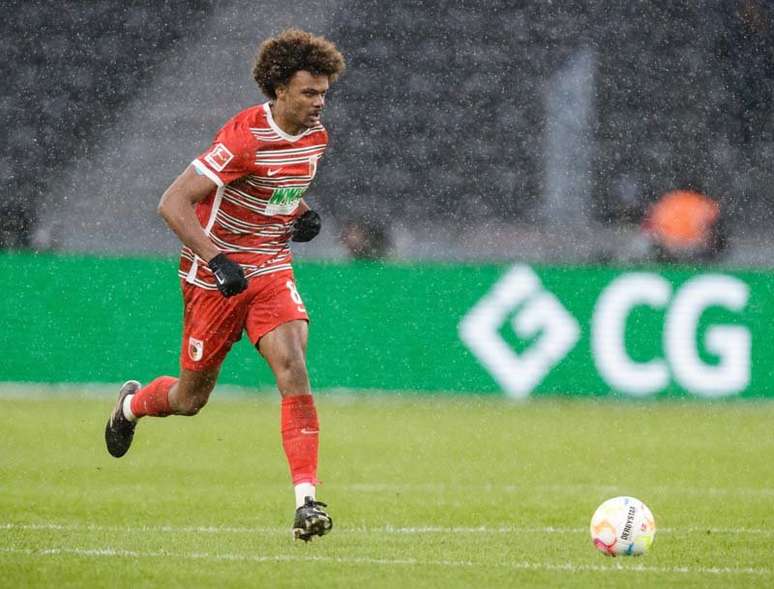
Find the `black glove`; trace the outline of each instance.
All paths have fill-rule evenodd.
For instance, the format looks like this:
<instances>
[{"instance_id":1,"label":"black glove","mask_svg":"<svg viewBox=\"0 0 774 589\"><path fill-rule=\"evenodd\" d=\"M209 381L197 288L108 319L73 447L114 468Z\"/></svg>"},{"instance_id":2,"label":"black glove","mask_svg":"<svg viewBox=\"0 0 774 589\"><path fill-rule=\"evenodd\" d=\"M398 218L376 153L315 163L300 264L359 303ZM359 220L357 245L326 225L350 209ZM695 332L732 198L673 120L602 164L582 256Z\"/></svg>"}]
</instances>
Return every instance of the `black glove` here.
<instances>
[{"instance_id":1,"label":"black glove","mask_svg":"<svg viewBox=\"0 0 774 589\"><path fill-rule=\"evenodd\" d=\"M226 297L230 297L240 293L246 289L248 284L240 265L228 258L225 253L220 253L211 259L208 264L215 277L218 289Z\"/></svg>"},{"instance_id":2,"label":"black glove","mask_svg":"<svg viewBox=\"0 0 774 589\"><path fill-rule=\"evenodd\" d=\"M317 236L321 227L321 219L318 213L313 210L308 210L297 218L293 224L292 231L292 240L298 242L307 242Z\"/></svg>"}]
</instances>

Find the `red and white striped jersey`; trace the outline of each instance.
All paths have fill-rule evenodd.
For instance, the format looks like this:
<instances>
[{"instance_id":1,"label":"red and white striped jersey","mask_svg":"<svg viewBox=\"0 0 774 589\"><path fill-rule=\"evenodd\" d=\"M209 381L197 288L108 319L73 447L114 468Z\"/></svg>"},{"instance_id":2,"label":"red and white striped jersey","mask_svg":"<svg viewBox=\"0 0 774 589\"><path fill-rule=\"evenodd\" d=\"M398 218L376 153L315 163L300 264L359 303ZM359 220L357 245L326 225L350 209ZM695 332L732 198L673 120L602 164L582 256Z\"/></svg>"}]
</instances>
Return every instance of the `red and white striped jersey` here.
<instances>
[{"instance_id":1,"label":"red and white striped jersey","mask_svg":"<svg viewBox=\"0 0 774 589\"><path fill-rule=\"evenodd\" d=\"M244 110L228 121L216 135L211 146L191 163L197 171L212 180L217 185L208 197L196 205L196 214L205 232L219 249L241 265L247 279L253 277L290 268L292 258L289 243L292 222L300 215L299 202L315 175L318 161L326 149L328 138L326 130L319 124L296 136L288 135L274 122L268 102ZM207 289L216 289L214 277L205 262L184 245L181 252L179 275L188 282Z\"/></svg>"}]
</instances>

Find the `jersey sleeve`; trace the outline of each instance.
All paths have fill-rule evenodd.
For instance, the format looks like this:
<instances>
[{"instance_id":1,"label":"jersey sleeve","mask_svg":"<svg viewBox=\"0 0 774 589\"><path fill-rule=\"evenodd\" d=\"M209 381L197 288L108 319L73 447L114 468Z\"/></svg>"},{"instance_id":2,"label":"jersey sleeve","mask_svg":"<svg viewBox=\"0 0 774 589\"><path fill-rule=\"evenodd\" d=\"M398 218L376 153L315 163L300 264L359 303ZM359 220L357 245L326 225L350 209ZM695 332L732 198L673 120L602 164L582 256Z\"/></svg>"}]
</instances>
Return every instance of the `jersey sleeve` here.
<instances>
[{"instance_id":1,"label":"jersey sleeve","mask_svg":"<svg viewBox=\"0 0 774 589\"><path fill-rule=\"evenodd\" d=\"M232 182L253 172L255 164L256 141L246 126L237 121L232 120L228 123L218 132L210 146L191 163L198 173L206 176L220 187Z\"/></svg>"}]
</instances>

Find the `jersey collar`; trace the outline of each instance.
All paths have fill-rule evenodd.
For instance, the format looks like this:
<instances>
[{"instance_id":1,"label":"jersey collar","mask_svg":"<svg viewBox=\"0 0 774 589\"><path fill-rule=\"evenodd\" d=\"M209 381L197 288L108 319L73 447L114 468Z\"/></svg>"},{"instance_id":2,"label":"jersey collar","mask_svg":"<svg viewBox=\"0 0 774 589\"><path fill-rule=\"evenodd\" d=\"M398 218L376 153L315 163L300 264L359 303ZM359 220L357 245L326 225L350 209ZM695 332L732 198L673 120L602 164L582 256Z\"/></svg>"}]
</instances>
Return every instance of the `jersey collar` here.
<instances>
[{"instance_id":1,"label":"jersey collar","mask_svg":"<svg viewBox=\"0 0 774 589\"><path fill-rule=\"evenodd\" d=\"M300 139L309 133L311 129L307 129L298 135L291 135L283 131L275 122L273 118L270 106L270 102L265 102L263 106L270 128L283 139L291 143Z\"/></svg>"}]
</instances>

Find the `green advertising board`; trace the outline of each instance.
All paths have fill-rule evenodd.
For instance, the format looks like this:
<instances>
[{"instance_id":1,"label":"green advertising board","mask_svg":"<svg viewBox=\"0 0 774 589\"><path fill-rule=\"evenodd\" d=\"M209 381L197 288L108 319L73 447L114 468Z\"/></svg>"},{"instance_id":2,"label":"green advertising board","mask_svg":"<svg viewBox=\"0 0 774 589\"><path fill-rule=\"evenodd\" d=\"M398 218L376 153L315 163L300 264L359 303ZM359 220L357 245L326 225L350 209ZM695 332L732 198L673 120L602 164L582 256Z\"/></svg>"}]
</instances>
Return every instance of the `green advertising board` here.
<instances>
[{"instance_id":1,"label":"green advertising board","mask_svg":"<svg viewBox=\"0 0 774 589\"><path fill-rule=\"evenodd\" d=\"M706 398L774 396L774 374L770 360L774 347L771 320L774 315L773 272L750 271L507 265L298 262L295 277L311 318L308 358L311 379L316 389L346 389L356 393L374 390L508 395L517 398L540 395L614 395L637 397L684 396ZM4 300L0 312L0 381L109 383L178 373L182 308L174 258L110 258L6 253L0 256L0 275ZM272 387L272 375L245 338L233 350L223 368L220 382L259 388Z\"/></svg>"}]
</instances>

